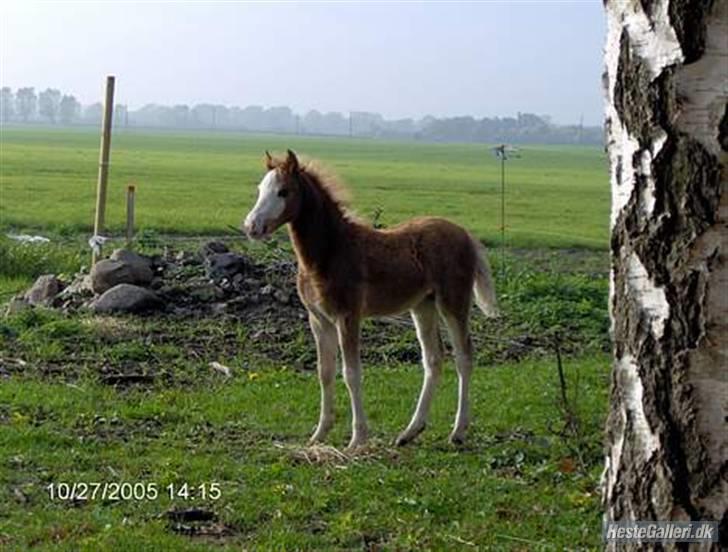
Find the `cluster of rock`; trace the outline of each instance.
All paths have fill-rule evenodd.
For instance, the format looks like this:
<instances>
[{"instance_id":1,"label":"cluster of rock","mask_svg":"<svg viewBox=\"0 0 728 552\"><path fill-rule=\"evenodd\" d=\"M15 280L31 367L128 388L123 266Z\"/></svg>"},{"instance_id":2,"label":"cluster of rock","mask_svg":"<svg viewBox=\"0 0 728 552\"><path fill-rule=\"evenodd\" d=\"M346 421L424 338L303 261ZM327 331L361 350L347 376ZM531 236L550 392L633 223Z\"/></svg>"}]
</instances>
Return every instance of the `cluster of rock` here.
<instances>
[{"instance_id":1,"label":"cluster of rock","mask_svg":"<svg viewBox=\"0 0 728 552\"><path fill-rule=\"evenodd\" d=\"M228 250L225 244L215 241L206 244L197 252L165 250L162 255L146 256L122 249L115 250L109 258L97 262L88 274L78 274L72 282L66 283L54 275L41 275L29 290L11 301L8 310L14 312L37 305L73 310L87 308L98 313L126 312L137 313L160 311L174 314L219 313L276 305L285 305L294 310L302 309L295 293L295 265L287 261L262 266L255 263L248 257Z\"/></svg>"}]
</instances>

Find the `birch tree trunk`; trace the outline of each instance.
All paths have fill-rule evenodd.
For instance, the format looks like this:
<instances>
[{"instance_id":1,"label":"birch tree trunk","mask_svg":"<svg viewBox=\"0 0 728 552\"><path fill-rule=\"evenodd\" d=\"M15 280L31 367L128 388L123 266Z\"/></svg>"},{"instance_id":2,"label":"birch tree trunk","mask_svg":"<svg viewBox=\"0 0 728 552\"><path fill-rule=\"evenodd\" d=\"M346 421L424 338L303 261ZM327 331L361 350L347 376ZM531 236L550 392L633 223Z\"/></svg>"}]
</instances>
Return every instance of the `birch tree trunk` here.
<instances>
[{"instance_id":1,"label":"birch tree trunk","mask_svg":"<svg viewBox=\"0 0 728 552\"><path fill-rule=\"evenodd\" d=\"M607 0L608 30L605 57L606 128L611 171L612 207L610 307L614 348L614 361L607 431L606 465L603 476L603 497L606 520L720 520L721 545L726 545L728 528L728 268L728 0Z\"/></svg>"}]
</instances>

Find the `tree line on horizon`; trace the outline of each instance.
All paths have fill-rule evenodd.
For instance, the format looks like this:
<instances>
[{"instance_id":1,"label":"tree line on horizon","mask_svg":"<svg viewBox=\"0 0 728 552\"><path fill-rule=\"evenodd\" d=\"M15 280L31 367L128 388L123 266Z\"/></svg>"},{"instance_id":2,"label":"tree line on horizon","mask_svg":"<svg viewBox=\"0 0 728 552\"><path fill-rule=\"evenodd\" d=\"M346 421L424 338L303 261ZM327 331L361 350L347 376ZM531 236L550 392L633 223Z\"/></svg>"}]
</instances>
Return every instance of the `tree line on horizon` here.
<instances>
[{"instance_id":1,"label":"tree line on horizon","mask_svg":"<svg viewBox=\"0 0 728 552\"><path fill-rule=\"evenodd\" d=\"M386 119L378 113L355 111L346 114L311 110L303 115L296 114L287 106L268 107L256 106L239 107L202 103L191 106L180 104L172 106L148 104L136 110L129 110L126 105L116 104L114 108L114 128L135 127L248 131L255 132L383 138L449 142L588 144L604 144L603 127L576 125L556 125L546 116L519 112L516 117L498 117L477 119L471 116L440 118L429 116L421 118ZM84 106L72 95L50 88L37 93L33 87L18 88L15 92L9 87L0 88L0 123L42 123L54 125L100 125L104 106L99 102Z\"/></svg>"}]
</instances>

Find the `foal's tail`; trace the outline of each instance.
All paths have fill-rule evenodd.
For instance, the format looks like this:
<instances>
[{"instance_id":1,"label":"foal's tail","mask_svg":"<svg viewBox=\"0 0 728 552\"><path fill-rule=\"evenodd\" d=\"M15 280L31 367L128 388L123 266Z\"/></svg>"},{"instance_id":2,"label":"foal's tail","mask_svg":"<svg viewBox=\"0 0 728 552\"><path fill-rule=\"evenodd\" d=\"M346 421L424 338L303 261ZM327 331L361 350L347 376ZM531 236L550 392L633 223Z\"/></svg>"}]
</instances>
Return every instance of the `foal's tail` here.
<instances>
[{"instance_id":1,"label":"foal's tail","mask_svg":"<svg viewBox=\"0 0 728 552\"><path fill-rule=\"evenodd\" d=\"M477 259L476 263L475 278L473 286L475 303L484 314L489 317L497 317L498 313L494 282L491 275L490 267L488 262L486 248L481 242L473 237L472 239L476 252Z\"/></svg>"}]
</instances>

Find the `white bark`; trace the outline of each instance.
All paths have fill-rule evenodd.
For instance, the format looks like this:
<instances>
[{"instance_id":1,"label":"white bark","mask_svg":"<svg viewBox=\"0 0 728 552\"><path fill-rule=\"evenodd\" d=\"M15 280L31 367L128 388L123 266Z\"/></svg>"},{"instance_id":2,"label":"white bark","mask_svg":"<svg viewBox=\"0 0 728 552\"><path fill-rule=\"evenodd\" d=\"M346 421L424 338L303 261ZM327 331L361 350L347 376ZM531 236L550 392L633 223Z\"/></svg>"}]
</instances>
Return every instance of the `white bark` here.
<instances>
[{"instance_id":1,"label":"white bark","mask_svg":"<svg viewBox=\"0 0 728 552\"><path fill-rule=\"evenodd\" d=\"M728 451L728 190L728 128L728 110L728 1L686 4L677 0L636 1L614 0L607 3L608 31L605 52L605 93L612 196L612 272L610 280L610 311L615 344L615 358L603 487L606 519L722 519L728 507L728 483L725 478ZM693 23L704 31L704 49L699 46Z\"/></svg>"}]
</instances>

